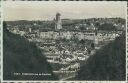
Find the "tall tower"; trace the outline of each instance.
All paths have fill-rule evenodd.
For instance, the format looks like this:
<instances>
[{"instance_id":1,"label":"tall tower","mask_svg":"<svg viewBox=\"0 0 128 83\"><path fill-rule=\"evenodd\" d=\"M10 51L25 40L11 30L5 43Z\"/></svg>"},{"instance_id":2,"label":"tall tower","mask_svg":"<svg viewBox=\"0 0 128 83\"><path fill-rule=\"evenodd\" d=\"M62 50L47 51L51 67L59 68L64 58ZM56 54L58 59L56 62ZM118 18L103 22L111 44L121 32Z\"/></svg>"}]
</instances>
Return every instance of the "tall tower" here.
<instances>
[{"instance_id":1,"label":"tall tower","mask_svg":"<svg viewBox=\"0 0 128 83\"><path fill-rule=\"evenodd\" d=\"M96 44L98 44L98 39L97 35L98 33L97 29L95 29L94 38L94 44L98 45Z\"/></svg>"},{"instance_id":2,"label":"tall tower","mask_svg":"<svg viewBox=\"0 0 128 83\"><path fill-rule=\"evenodd\" d=\"M62 25L61 18L60 19L61 14L59 13L56 14L55 23L55 29L62 29Z\"/></svg>"}]
</instances>

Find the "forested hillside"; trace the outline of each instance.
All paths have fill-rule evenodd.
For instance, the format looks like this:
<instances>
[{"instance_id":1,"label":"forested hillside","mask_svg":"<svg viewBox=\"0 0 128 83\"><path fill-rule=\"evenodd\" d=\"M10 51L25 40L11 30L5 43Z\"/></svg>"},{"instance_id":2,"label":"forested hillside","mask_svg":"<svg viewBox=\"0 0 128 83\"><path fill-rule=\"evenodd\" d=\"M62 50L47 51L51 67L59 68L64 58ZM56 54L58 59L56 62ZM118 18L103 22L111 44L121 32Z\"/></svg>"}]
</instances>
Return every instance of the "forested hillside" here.
<instances>
[{"instance_id":1,"label":"forested hillside","mask_svg":"<svg viewBox=\"0 0 128 83\"><path fill-rule=\"evenodd\" d=\"M88 59L86 64L82 67L81 68L79 72L78 71L78 76L75 77L79 80L125 80L125 34L121 35L120 37L116 38L116 40L103 47L103 48L96 52L96 54L92 56Z\"/></svg>"},{"instance_id":2,"label":"forested hillside","mask_svg":"<svg viewBox=\"0 0 128 83\"><path fill-rule=\"evenodd\" d=\"M49 64L46 60L45 56L41 53L40 49L37 48L35 44L28 41L24 38L19 36L20 35L16 35L9 32L6 28L6 24L4 22L3 41L3 79L6 80L55 80L57 79L55 75L53 75L51 66ZM48 75L39 75L41 76L33 75L14 75L14 73L37 73L50 74Z\"/></svg>"}]
</instances>

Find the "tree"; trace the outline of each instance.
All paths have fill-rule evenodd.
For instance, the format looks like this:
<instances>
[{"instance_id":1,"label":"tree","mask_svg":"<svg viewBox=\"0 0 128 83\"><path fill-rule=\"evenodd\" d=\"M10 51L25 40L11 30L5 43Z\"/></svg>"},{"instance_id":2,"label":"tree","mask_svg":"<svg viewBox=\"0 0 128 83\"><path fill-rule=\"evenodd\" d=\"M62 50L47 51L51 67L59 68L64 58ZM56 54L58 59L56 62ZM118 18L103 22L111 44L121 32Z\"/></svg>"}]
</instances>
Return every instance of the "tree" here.
<instances>
[{"instance_id":1,"label":"tree","mask_svg":"<svg viewBox=\"0 0 128 83\"><path fill-rule=\"evenodd\" d=\"M104 30L111 31L115 31L116 29L116 27L111 23L106 23L102 24L101 26L99 26L98 30Z\"/></svg>"},{"instance_id":2,"label":"tree","mask_svg":"<svg viewBox=\"0 0 128 83\"><path fill-rule=\"evenodd\" d=\"M4 21L3 28L4 28L3 35L3 42L4 40L3 45L3 79L6 80L57 80L57 77L53 74L52 69L52 68L48 62L47 61L44 54L43 55L41 51L35 44L35 43L30 42L24 38L19 36L19 35L14 34L10 33L7 29L6 23ZM35 76L31 75L15 75L13 74L17 72L21 74L22 73L35 73L52 74L47 76L43 75L39 76L38 74L38 76L34 75Z\"/></svg>"},{"instance_id":3,"label":"tree","mask_svg":"<svg viewBox=\"0 0 128 83\"><path fill-rule=\"evenodd\" d=\"M95 44L93 43L91 43L91 48L94 49L95 48Z\"/></svg>"}]
</instances>

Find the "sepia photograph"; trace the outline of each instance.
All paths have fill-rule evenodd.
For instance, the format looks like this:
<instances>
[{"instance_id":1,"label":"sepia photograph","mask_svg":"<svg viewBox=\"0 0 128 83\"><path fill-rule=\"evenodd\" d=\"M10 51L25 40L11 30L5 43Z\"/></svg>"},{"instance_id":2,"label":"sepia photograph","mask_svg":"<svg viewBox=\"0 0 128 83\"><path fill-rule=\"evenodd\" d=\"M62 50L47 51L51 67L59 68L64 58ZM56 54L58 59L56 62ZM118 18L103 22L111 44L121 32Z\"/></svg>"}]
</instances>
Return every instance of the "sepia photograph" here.
<instances>
[{"instance_id":1,"label":"sepia photograph","mask_svg":"<svg viewBox=\"0 0 128 83\"><path fill-rule=\"evenodd\" d=\"M3 60L2 58L3 81L126 81L126 38L127 2L123 1L116 1L118 2L110 1L66 1L46 1L48 2L42 1L4 1L3 4Z\"/></svg>"}]
</instances>

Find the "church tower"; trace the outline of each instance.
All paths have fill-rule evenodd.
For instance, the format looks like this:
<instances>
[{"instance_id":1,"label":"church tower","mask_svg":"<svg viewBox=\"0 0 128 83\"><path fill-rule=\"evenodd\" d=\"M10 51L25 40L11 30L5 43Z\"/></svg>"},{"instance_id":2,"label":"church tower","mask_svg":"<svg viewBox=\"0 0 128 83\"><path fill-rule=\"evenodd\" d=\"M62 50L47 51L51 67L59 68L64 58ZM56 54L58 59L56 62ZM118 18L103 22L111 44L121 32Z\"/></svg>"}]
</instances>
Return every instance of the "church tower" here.
<instances>
[{"instance_id":1,"label":"church tower","mask_svg":"<svg viewBox=\"0 0 128 83\"><path fill-rule=\"evenodd\" d=\"M61 18L60 19L61 14L59 13L56 14L55 23L55 29L62 29L62 25Z\"/></svg>"},{"instance_id":2,"label":"church tower","mask_svg":"<svg viewBox=\"0 0 128 83\"><path fill-rule=\"evenodd\" d=\"M94 37L94 44L98 45L96 44L98 44L98 35L97 37L98 32L96 28L95 30Z\"/></svg>"}]
</instances>

